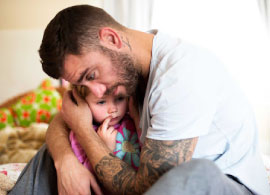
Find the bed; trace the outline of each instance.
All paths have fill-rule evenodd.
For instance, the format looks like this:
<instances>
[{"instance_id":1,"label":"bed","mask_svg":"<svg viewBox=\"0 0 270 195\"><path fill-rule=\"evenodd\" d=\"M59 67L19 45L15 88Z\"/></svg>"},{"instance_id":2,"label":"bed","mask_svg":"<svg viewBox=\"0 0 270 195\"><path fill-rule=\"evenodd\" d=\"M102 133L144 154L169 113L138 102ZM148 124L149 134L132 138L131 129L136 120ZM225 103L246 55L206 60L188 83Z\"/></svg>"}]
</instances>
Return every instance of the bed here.
<instances>
[{"instance_id":1,"label":"bed","mask_svg":"<svg viewBox=\"0 0 270 195\"><path fill-rule=\"evenodd\" d=\"M19 175L25 166L45 142L45 137L48 126L49 123L56 113L60 111L62 103L62 95L67 89L64 87L53 87L51 79L44 79L37 88L18 95L9 99L1 104L0 105L0 195L4 194L13 187Z\"/></svg>"},{"instance_id":2,"label":"bed","mask_svg":"<svg viewBox=\"0 0 270 195\"><path fill-rule=\"evenodd\" d=\"M63 87L54 88L51 84L49 80L44 80L38 87L37 89L18 95L8 100L0 105L0 195L7 194L6 192L12 188L26 164L36 153L40 147L44 144L46 131L49 123L53 116L60 110L61 106L62 95L67 89ZM269 182L270 184L270 156L262 155L266 170ZM4 120L6 124L2 124Z\"/></svg>"}]
</instances>

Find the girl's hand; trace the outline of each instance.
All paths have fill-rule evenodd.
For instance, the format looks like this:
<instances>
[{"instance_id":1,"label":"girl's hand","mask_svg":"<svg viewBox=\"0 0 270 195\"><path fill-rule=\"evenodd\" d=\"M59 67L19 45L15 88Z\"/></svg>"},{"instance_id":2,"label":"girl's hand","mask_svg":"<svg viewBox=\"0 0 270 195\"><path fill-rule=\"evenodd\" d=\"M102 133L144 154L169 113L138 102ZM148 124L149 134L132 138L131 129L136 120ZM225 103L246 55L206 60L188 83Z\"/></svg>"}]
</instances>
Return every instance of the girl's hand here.
<instances>
[{"instance_id":1,"label":"girl's hand","mask_svg":"<svg viewBox=\"0 0 270 195\"><path fill-rule=\"evenodd\" d=\"M116 140L117 130L115 130L113 126L109 127L109 123L112 118L113 117L108 117L108 119L107 117L99 128L98 127L97 133L110 150L113 152L116 146Z\"/></svg>"}]
</instances>

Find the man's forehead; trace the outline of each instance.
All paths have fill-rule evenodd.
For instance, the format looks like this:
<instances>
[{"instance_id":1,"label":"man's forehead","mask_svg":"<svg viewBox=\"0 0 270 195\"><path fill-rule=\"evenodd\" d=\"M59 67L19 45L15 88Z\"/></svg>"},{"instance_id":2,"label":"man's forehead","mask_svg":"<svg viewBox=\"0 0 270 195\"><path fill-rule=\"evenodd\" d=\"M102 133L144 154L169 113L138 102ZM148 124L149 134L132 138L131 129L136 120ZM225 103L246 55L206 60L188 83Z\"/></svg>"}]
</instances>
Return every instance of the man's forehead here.
<instances>
[{"instance_id":1,"label":"man's forehead","mask_svg":"<svg viewBox=\"0 0 270 195\"><path fill-rule=\"evenodd\" d=\"M78 85L83 79L87 73L93 69L93 67L88 64L90 63L86 63L85 59L80 55L78 55L68 54L65 58L63 68L63 78L64 78L69 81L73 84L77 84Z\"/></svg>"},{"instance_id":2,"label":"man's forehead","mask_svg":"<svg viewBox=\"0 0 270 195\"><path fill-rule=\"evenodd\" d=\"M80 66L81 63L80 62L79 58L76 56L71 54L67 54L69 55L66 55L64 60L63 67L63 72L62 77L65 79L69 81L75 76L76 72Z\"/></svg>"}]
</instances>

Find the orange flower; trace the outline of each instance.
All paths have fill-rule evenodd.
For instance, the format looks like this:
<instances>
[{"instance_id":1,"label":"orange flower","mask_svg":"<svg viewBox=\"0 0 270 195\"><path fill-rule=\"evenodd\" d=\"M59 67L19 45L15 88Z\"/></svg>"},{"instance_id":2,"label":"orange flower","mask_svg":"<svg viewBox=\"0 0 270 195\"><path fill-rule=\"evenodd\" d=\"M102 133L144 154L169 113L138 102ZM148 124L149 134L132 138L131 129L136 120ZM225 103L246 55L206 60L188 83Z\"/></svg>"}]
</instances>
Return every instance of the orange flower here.
<instances>
[{"instance_id":1,"label":"orange flower","mask_svg":"<svg viewBox=\"0 0 270 195\"><path fill-rule=\"evenodd\" d=\"M51 99L50 98L49 96L45 96L43 99L43 100L45 103L49 103Z\"/></svg>"},{"instance_id":2,"label":"orange flower","mask_svg":"<svg viewBox=\"0 0 270 195\"><path fill-rule=\"evenodd\" d=\"M49 122L49 120L51 116L50 112L49 112L45 110L39 110L37 113L36 121L39 122ZM46 119L43 118L44 116L45 118Z\"/></svg>"},{"instance_id":3,"label":"orange flower","mask_svg":"<svg viewBox=\"0 0 270 195\"><path fill-rule=\"evenodd\" d=\"M21 103L26 105L27 104L32 104L35 100L36 96L35 93L32 93L26 96L27 97L22 98L21 102L23 102Z\"/></svg>"},{"instance_id":4,"label":"orange flower","mask_svg":"<svg viewBox=\"0 0 270 195\"><path fill-rule=\"evenodd\" d=\"M3 124L4 123L7 121L7 115L4 111L0 111L0 120Z\"/></svg>"},{"instance_id":5,"label":"orange flower","mask_svg":"<svg viewBox=\"0 0 270 195\"><path fill-rule=\"evenodd\" d=\"M49 81L46 80L42 82L41 87L42 89L47 90L54 90L54 89L53 85L52 87Z\"/></svg>"},{"instance_id":6,"label":"orange flower","mask_svg":"<svg viewBox=\"0 0 270 195\"><path fill-rule=\"evenodd\" d=\"M30 114L28 111L23 111L22 115L24 119L29 118Z\"/></svg>"}]
</instances>

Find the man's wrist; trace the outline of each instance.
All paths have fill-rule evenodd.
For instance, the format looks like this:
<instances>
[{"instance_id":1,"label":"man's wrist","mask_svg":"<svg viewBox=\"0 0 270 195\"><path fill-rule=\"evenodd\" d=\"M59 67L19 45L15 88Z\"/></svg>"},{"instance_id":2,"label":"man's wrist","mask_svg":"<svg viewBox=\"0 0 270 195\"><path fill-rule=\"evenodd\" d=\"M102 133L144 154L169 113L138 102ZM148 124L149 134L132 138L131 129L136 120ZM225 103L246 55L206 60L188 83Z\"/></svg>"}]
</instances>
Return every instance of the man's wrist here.
<instances>
[{"instance_id":1,"label":"man's wrist","mask_svg":"<svg viewBox=\"0 0 270 195\"><path fill-rule=\"evenodd\" d=\"M89 132L92 131L94 131L95 133L95 131L92 124L87 124L89 125L78 125L80 126L74 129L71 130L75 133L75 134L78 139L79 137L83 139L84 138L88 136L89 136Z\"/></svg>"},{"instance_id":2,"label":"man's wrist","mask_svg":"<svg viewBox=\"0 0 270 195\"><path fill-rule=\"evenodd\" d=\"M54 159L54 164L57 171L59 171L61 169L63 161L64 162L70 162L74 160L74 159L77 160L76 156L75 155L72 151L65 150L61 155L62 156L58 156L58 158Z\"/></svg>"},{"instance_id":3,"label":"man's wrist","mask_svg":"<svg viewBox=\"0 0 270 195\"><path fill-rule=\"evenodd\" d=\"M78 141L83 148L84 148L84 147L91 138L92 136L93 138L94 134L98 136L99 137L93 127L93 125L88 125L87 127L85 126L86 127L82 127L75 129L78 131L72 131L75 133L77 141Z\"/></svg>"}]
</instances>

